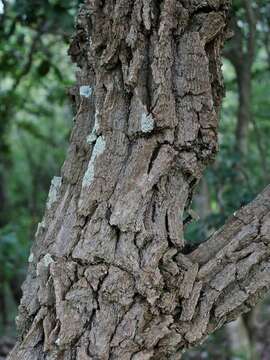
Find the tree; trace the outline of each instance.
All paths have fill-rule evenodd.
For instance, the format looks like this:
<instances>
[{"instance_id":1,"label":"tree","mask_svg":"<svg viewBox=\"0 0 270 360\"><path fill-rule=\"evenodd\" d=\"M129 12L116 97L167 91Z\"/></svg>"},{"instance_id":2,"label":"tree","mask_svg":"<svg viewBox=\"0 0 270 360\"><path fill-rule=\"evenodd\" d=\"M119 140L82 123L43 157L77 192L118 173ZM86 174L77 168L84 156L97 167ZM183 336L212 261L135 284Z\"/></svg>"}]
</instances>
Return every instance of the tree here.
<instances>
[{"instance_id":1,"label":"tree","mask_svg":"<svg viewBox=\"0 0 270 360\"><path fill-rule=\"evenodd\" d=\"M256 34L256 28L257 20L254 8L252 2L247 0L242 2L243 10L236 2L234 11L240 13L238 16L232 16L232 26L235 35L231 44L231 46L225 54L231 62L235 69L239 93L238 122L237 120L236 134L237 140L236 145L236 149L239 153L244 155L247 151L248 127L251 120L251 94L252 66L255 58Z\"/></svg>"},{"instance_id":2,"label":"tree","mask_svg":"<svg viewBox=\"0 0 270 360\"><path fill-rule=\"evenodd\" d=\"M70 55L80 68L72 95L78 109L67 158L62 170L62 176L53 179L43 221L39 225L30 257L28 275L23 287L23 296L17 321L21 336L9 359L134 359L180 359L182 351L201 342L216 329L250 309L270 286L269 237L270 216L269 211L270 188L266 188L253 202L241 209L212 237L195 249L190 249L184 241L184 228L190 216L188 212L194 189L201 177L204 169L213 159L217 151L217 136L218 118L223 92L220 53L226 36L229 1L127 0L106 1L90 0L81 8L77 22L77 31L70 48Z\"/></svg>"},{"instance_id":3,"label":"tree","mask_svg":"<svg viewBox=\"0 0 270 360\"><path fill-rule=\"evenodd\" d=\"M254 3L245 0L234 4L234 12L231 18L231 26L234 32L234 36L224 54L230 61L235 71L237 82L239 98L238 101L237 122L235 134L235 149L237 160L237 173L239 183L245 182L245 178L243 174L244 161L248 152L248 131L252 117L252 104L251 100L252 94L252 68L254 63L257 38L256 31L257 19L254 8ZM228 324L228 333L233 351L236 353L244 352L247 359L252 359L252 350L251 341L253 329L246 326L248 323L244 318L239 317L236 322ZM249 317L253 312L248 312Z\"/></svg>"}]
</instances>

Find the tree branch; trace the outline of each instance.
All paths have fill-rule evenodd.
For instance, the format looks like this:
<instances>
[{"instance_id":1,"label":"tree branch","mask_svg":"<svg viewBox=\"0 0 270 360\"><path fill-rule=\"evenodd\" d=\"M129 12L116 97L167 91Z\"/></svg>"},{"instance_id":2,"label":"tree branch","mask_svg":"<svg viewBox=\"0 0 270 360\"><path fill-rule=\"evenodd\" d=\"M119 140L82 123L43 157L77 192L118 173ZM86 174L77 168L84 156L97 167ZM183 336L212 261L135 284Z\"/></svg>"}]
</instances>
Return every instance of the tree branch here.
<instances>
[{"instance_id":1,"label":"tree branch","mask_svg":"<svg viewBox=\"0 0 270 360\"><path fill-rule=\"evenodd\" d=\"M33 63L33 59L40 41L41 37L44 32L46 27L46 23L43 21L38 28L35 35L34 35L28 54L27 59L21 71L15 81L11 90L11 92L15 92L21 81L24 76L26 76L31 69L32 63Z\"/></svg>"},{"instance_id":2,"label":"tree branch","mask_svg":"<svg viewBox=\"0 0 270 360\"><path fill-rule=\"evenodd\" d=\"M249 0L245 0L244 2L245 10L246 8L246 13L247 21L249 25L248 39L247 46L247 58L250 64L254 63L253 62L254 57L255 53L255 48L256 40L255 42L256 30L256 23L257 21L254 10L253 10L251 2Z\"/></svg>"},{"instance_id":3,"label":"tree branch","mask_svg":"<svg viewBox=\"0 0 270 360\"><path fill-rule=\"evenodd\" d=\"M187 300L189 313L185 312L185 305L180 320L192 320L184 335L190 346L200 342L208 335L223 324L236 318L242 313L249 311L260 299L263 294L270 288L270 186L268 186L253 202L237 211L231 219L217 232L208 240L187 256L193 268L197 267L198 271L193 283L193 288ZM189 314L191 308L193 308L193 314Z\"/></svg>"}]
</instances>

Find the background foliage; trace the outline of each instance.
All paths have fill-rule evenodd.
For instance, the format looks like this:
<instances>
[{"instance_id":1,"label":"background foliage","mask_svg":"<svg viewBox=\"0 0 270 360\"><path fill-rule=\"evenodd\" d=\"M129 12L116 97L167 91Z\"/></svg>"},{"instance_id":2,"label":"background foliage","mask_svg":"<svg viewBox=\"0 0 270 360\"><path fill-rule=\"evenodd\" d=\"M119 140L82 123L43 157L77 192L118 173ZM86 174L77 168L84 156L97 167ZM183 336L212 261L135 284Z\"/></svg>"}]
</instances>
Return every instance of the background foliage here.
<instances>
[{"instance_id":1,"label":"background foliage","mask_svg":"<svg viewBox=\"0 0 270 360\"><path fill-rule=\"evenodd\" d=\"M80 0L0 0L0 13L0 60L0 262L0 337L15 336L14 319L21 294L20 286L25 275L29 250L34 237L36 226L42 216L51 178L58 174L64 159L73 115L68 100L67 89L73 83L75 70L66 54L70 38L72 34L75 14L79 6ZM220 135L220 152L215 163L208 171L195 199L193 206L202 219L187 226L187 238L191 245L203 241L239 207L251 200L270 181L270 148L268 144L270 136L269 72L270 68L270 1L258 1L233 0L232 27L236 34L224 51L224 70L227 92L221 116ZM185 358L202 359L232 359L232 352L227 345L228 339L223 330L209 340L204 347L188 354ZM265 325L270 314L266 303L262 311ZM241 100L241 90L251 89L246 102ZM260 330L256 342L262 341L261 360L268 343L260 340ZM237 130L242 122L245 130L240 138ZM249 354L243 353L234 358L248 358ZM245 116L238 113L242 105L246 111ZM250 82L242 75L249 73ZM245 146L240 148L239 144L243 140ZM243 68L243 64L251 65Z\"/></svg>"},{"instance_id":2,"label":"background foliage","mask_svg":"<svg viewBox=\"0 0 270 360\"><path fill-rule=\"evenodd\" d=\"M74 81L74 70L67 55L67 47L72 34L75 15L80 1L76 0L63 1L51 0L18 0L14 1L3 1L3 10L0 16L0 188L0 310L1 314L0 335L14 332L14 313L21 295L20 287L26 271L27 258L37 223L42 215L51 178L60 171L60 167L65 155L69 133L72 122L72 111L68 103L67 89Z\"/></svg>"}]
</instances>

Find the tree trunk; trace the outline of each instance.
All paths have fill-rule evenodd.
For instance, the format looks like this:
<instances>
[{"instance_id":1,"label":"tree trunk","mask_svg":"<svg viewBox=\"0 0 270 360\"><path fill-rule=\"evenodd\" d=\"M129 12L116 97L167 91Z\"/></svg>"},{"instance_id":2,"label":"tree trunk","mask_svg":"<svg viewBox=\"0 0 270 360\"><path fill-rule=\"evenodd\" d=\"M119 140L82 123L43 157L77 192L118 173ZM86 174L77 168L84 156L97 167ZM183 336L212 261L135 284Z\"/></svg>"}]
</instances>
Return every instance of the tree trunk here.
<instances>
[{"instance_id":1,"label":"tree trunk","mask_svg":"<svg viewBox=\"0 0 270 360\"><path fill-rule=\"evenodd\" d=\"M184 212L189 206L194 187L201 177L203 169L213 158L217 150L217 122L223 91L220 63L220 50L224 40L228 1L128 0L88 1L82 8L78 17L77 32L70 47L70 54L80 67L77 86L72 90L78 109L67 158L62 170L62 177L53 179L44 219L39 226L31 255L28 275L23 287L23 296L17 321L21 336L9 359L121 360L180 359L183 350L199 343L218 327L249 309L270 286L269 239L269 187L252 203L238 212L220 231L190 254L186 250L183 232Z\"/></svg>"},{"instance_id":2,"label":"tree trunk","mask_svg":"<svg viewBox=\"0 0 270 360\"><path fill-rule=\"evenodd\" d=\"M242 66L235 68L236 72L238 87L239 97L239 101L237 117L237 123L235 135L236 139L235 143L236 145L236 150L240 156L244 157L248 150L248 129L251 122L251 88L252 84L251 75L251 66L242 64Z\"/></svg>"},{"instance_id":3,"label":"tree trunk","mask_svg":"<svg viewBox=\"0 0 270 360\"><path fill-rule=\"evenodd\" d=\"M234 36L230 46L225 52L224 54L231 62L235 69L239 96L236 131L235 130L236 139L235 148L239 155L244 156L247 151L248 137L248 130L252 117L251 104L252 82L252 68L255 57L256 41L256 31L257 17L254 8L249 0L243 0L241 6L241 10L244 11L244 15L246 27L245 28L246 33L239 24L239 20L242 21L235 13L231 18L231 22L230 24L234 32Z\"/></svg>"},{"instance_id":4,"label":"tree trunk","mask_svg":"<svg viewBox=\"0 0 270 360\"><path fill-rule=\"evenodd\" d=\"M253 121L255 133L259 139L257 126L252 116L252 69L255 58L256 38L256 26L257 20L254 9L250 1L244 0L242 5L244 12L245 21L247 25L247 36L245 36L243 30L240 26L236 14L233 16L231 21L235 34L230 48L226 54L235 70L238 89L238 100L237 121L235 133L235 149L239 158L238 163L236 168L239 172L238 176L238 181L243 181L243 169L245 158L248 152L248 143L249 127ZM232 349L236 353L244 353L247 359L255 358L255 354L252 353L255 344L253 344L254 335L251 330L252 326L248 327L244 318L239 318L234 323L228 324L227 328ZM261 155L262 169L263 174L266 174L266 164L263 149L259 140L258 147Z\"/></svg>"}]
</instances>

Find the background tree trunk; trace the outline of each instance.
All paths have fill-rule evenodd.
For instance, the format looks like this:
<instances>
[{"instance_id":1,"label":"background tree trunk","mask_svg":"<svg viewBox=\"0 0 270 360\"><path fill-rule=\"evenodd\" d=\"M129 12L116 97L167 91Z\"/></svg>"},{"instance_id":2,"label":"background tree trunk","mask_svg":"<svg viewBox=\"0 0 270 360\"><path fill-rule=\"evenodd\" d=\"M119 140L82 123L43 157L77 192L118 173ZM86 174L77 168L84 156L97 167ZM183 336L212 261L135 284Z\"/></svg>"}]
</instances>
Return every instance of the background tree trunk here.
<instances>
[{"instance_id":1,"label":"background tree trunk","mask_svg":"<svg viewBox=\"0 0 270 360\"><path fill-rule=\"evenodd\" d=\"M235 34L228 49L225 54L235 69L239 96L238 102L237 121L235 132L235 149L239 159L237 167L239 172L238 179L241 183L243 180L243 171L245 158L248 153L249 127L253 123L258 138L260 137L255 123L252 118L252 70L255 58L256 40L256 25L258 20L254 9L250 1L244 0L243 3L244 17L247 28L247 34L244 34L244 30L239 24L239 20L236 15L232 15L231 23ZM255 326L252 326L252 321L256 319L251 313L258 314L255 308L243 318L236 319L235 323L228 324L227 330L231 344L233 353L244 353L247 359L256 358L255 330ZM259 139L258 146L261 154L262 166L262 170L267 178L266 171L266 163L262 148ZM248 318L252 319L249 322Z\"/></svg>"},{"instance_id":2,"label":"background tree trunk","mask_svg":"<svg viewBox=\"0 0 270 360\"><path fill-rule=\"evenodd\" d=\"M91 0L84 5L78 17L76 34L70 48L71 57L81 68L77 75L77 86L73 89L78 109L67 158L62 170L62 178L53 178L44 219L39 226L30 258L29 272L23 287L24 292L17 321L21 336L9 359L60 359L112 359L179 359L183 350L199 343L210 333L242 312L247 311L269 287L268 241L270 189L268 189L251 204L242 210L208 241L190 254L186 254L183 230L184 212L189 206L194 188L201 177L203 169L213 158L217 150L217 122L223 91L220 57L220 52L225 36L228 1L128 0L105 1Z\"/></svg>"},{"instance_id":3,"label":"background tree trunk","mask_svg":"<svg viewBox=\"0 0 270 360\"><path fill-rule=\"evenodd\" d=\"M252 67L254 62L256 43L256 30L257 18L251 2L248 0L243 0L244 17L245 17L247 28L247 34L244 33L244 29L240 26L236 15L232 15L231 20L231 26L234 32L234 35L230 46L224 54L231 62L235 70L237 82L239 97L237 116L237 123L235 133L236 136L235 147L240 156L244 156L247 151L248 137L248 129L250 125L252 117L251 105L252 87Z\"/></svg>"}]
</instances>

